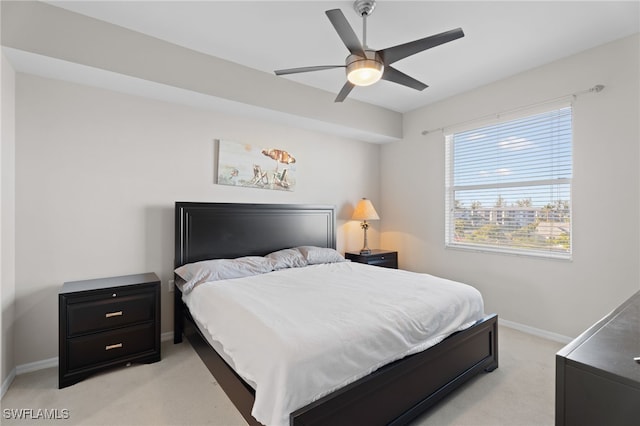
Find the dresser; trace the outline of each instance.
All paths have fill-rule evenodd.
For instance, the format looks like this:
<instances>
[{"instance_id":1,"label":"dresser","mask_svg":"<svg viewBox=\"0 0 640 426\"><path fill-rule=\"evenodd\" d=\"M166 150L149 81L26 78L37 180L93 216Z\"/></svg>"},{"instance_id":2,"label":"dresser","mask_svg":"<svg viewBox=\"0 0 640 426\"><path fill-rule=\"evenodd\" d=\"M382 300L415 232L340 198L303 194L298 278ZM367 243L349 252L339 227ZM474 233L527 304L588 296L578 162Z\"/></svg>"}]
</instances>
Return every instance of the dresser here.
<instances>
[{"instance_id":1,"label":"dresser","mask_svg":"<svg viewBox=\"0 0 640 426\"><path fill-rule=\"evenodd\" d=\"M354 262L362 263L377 266L398 269L398 255L397 251L392 251L377 249L372 249L370 254L362 254L359 252L345 252L345 258Z\"/></svg>"},{"instance_id":2,"label":"dresser","mask_svg":"<svg viewBox=\"0 0 640 426\"><path fill-rule=\"evenodd\" d=\"M65 282L59 293L59 388L64 388L84 379L94 373L112 367L136 362L141 363L152 363L160 360L160 279L153 273L131 275L71 282Z\"/></svg>"},{"instance_id":3,"label":"dresser","mask_svg":"<svg viewBox=\"0 0 640 426\"><path fill-rule=\"evenodd\" d=\"M556 358L556 425L579 426L600 425L615 426L640 425L640 364L634 361L634 357L640 357L640 291L557 353Z\"/></svg>"}]
</instances>

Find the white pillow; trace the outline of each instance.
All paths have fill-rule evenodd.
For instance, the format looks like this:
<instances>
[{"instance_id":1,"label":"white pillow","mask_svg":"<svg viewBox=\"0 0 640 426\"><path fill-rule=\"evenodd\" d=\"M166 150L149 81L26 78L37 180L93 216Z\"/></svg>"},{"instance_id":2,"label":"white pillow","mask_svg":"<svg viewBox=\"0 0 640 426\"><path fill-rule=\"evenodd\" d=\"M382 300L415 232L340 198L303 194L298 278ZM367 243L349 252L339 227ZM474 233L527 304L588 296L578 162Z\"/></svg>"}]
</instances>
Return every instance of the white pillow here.
<instances>
[{"instance_id":1,"label":"white pillow","mask_svg":"<svg viewBox=\"0 0 640 426\"><path fill-rule=\"evenodd\" d=\"M204 282L245 277L269 272L273 270L273 264L270 260L260 256L249 256L233 259L218 259L203 261L187 264L175 269L175 273L186 281L182 289L185 294L192 290L194 287Z\"/></svg>"},{"instance_id":2,"label":"white pillow","mask_svg":"<svg viewBox=\"0 0 640 426\"><path fill-rule=\"evenodd\" d=\"M307 261L300 251L296 249L289 248L273 252L264 257L268 259L273 262L272 263L274 270L277 270L289 268L302 267L307 265Z\"/></svg>"},{"instance_id":3,"label":"white pillow","mask_svg":"<svg viewBox=\"0 0 640 426\"><path fill-rule=\"evenodd\" d=\"M331 263L344 262L347 260L338 252L332 248L324 248L312 246L301 246L296 248L304 257L309 265L325 263Z\"/></svg>"}]
</instances>

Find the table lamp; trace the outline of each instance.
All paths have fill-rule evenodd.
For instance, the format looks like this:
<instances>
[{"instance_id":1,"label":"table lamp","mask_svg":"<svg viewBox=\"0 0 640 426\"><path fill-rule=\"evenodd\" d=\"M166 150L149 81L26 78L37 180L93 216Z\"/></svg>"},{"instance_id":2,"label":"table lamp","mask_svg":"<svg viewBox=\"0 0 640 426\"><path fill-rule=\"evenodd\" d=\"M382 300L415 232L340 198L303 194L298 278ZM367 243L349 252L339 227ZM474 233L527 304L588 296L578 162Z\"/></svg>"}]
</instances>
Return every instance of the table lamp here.
<instances>
[{"instance_id":1,"label":"table lamp","mask_svg":"<svg viewBox=\"0 0 640 426\"><path fill-rule=\"evenodd\" d=\"M363 247L360 251L360 254L370 254L371 250L368 248L367 235L367 230L369 226L368 220L379 220L380 218L372 204L371 201L363 197L357 204L351 219L358 220L362 220L361 226L364 231L364 243Z\"/></svg>"}]
</instances>

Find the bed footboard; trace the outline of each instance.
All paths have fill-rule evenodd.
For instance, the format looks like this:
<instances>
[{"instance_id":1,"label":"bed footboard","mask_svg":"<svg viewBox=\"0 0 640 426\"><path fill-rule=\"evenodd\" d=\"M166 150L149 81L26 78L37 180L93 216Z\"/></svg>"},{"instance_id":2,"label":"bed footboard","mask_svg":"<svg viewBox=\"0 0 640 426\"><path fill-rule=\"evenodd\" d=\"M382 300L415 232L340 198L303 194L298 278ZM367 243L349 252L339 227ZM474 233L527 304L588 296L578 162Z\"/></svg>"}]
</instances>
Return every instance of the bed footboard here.
<instances>
[{"instance_id":1,"label":"bed footboard","mask_svg":"<svg viewBox=\"0 0 640 426\"><path fill-rule=\"evenodd\" d=\"M448 394L474 376L484 371L492 371L498 367L498 348L497 315L490 315L481 320L474 326L451 336L439 344L425 351L405 358L389 365L291 414L291 424L308 426L315 425L350 425L357 424L380 425L401 425L406 424L435 404Z\"/></svg>"}]
</instances>

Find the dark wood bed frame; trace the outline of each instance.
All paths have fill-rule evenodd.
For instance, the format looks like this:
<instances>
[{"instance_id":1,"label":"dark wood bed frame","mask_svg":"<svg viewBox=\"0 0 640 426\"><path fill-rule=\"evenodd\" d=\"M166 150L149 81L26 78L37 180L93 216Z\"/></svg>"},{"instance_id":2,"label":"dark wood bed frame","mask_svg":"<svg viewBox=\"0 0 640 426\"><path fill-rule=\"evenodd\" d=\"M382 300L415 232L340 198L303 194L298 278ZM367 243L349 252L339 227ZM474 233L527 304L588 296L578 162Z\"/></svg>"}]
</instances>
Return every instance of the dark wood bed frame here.
<instances>
[{"instance_id":1,"label":"dark wood bed frame","mask_svg":"<svg viewBox=\"0 0 640 426\"><path fill-rule=\"evenodd\" d=\"M390 364L290 414L290 425L400 425L407 424L451 392L479 373L492 371L498 367L498 348L497 315L489 315L479 321L472 327L452 335L438 345ZM177 202L175 208L175 267L202 260L220 258L232 258L250 255L264 255L276 250L304 245L336 248L335 233L335 210L332 206ZM182 301L180 289L176 287L174 295L174 343L180 343L184 334L227 395L250 425L261 425L251 415L255 392L220 356L208 343L194 323L187 308Z\"/></svg>"}]
</instances>

